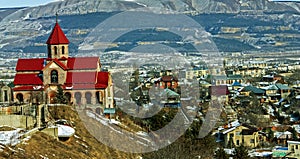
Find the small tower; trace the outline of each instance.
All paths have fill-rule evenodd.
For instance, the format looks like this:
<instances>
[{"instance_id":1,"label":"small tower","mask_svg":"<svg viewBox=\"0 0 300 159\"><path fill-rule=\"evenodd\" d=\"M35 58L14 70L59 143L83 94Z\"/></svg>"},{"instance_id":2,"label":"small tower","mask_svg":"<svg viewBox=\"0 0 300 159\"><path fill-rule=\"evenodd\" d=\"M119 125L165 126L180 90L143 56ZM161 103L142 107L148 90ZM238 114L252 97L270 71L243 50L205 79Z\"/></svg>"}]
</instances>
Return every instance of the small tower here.
<instances>
[{"instance_id":1,"label":"small tower","mask_svg":"<svg viewBox=\"0 0 300 159\"><path fill-rule=\"evenodd\" d=\"M47 45L48 54L48 58L53 59L59 59L64 58L62 57L68 58L69 52L69 47L68 49L69 43L69 41L62 30L58 23L58 19L57 17L58 15L56 13L56 23L46 43Z\"/></svg>"}]
</instances>

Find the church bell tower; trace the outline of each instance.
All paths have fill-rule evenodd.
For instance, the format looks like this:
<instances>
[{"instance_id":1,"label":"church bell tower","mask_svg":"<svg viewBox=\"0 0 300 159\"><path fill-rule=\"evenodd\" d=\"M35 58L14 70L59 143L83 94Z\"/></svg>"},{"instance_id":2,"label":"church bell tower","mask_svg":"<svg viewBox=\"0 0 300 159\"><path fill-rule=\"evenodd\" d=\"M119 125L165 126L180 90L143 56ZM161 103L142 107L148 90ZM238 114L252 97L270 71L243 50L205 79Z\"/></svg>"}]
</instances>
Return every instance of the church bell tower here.
<instances>
[{"instance_id":1,"label":"church bell tower","mask_svg":"<svg viewBox=\"0 0 300 159\"><path fill-rule=\"evenodd\" d=\"M62 30L58 23L58 16L56 13L56 23L46 43L47 45L48 54L48 58L53 59L57 59L68 58L69 54L69 41Z\"/></svg>"}]
</instances>

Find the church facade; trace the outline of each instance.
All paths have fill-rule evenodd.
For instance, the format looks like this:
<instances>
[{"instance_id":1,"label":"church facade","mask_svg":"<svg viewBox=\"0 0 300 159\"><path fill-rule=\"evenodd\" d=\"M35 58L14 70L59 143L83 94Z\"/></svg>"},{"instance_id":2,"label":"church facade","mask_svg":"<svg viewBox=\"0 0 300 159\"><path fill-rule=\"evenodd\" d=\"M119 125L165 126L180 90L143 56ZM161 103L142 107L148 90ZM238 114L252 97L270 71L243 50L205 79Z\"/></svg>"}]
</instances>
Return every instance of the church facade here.
<instances>
[{"instance_id":1,"label":"church facade","mask_svg":"<svg viewBox=\"0 0 300 159\"><path fill-rule=\"evenodd\" d=\"M15 102L22 103L39 103L44 102L48 104L56 104L56 94L58 93L58 89L62 88L67 101L78 106L87 105L97 105L102 106L104 112L108 110L107 112L113 112L114 107L113 96L113 84L111 76L109 72L101 71L101 65L99 57L69 57L69 41L62 30L57 21L46 43L47 44L48 56L47 58L24 59L18 59L16 70L17 72L14 81L13 95Z\"/></svg>"}]
</instances>

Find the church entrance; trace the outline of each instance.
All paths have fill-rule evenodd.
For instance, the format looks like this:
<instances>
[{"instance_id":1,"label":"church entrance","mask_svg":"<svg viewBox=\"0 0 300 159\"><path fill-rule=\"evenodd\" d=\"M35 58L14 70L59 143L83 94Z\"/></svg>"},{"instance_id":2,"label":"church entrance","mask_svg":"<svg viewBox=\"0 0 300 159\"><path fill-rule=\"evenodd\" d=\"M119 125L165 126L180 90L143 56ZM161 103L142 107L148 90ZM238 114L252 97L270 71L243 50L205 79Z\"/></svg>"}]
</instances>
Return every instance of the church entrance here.
<instances>
[{"instance_id":1,"label":"church entrance","mask_svg":"<svg viewBox=\"0 0 300 159\"><path fill-rule=\"evenodd\" d=\"M56 100L55 102L56 92L55 91L51 91L48 95L49 95L49 103L51 104L55 104Z\"/></svg>"}]
</instances>

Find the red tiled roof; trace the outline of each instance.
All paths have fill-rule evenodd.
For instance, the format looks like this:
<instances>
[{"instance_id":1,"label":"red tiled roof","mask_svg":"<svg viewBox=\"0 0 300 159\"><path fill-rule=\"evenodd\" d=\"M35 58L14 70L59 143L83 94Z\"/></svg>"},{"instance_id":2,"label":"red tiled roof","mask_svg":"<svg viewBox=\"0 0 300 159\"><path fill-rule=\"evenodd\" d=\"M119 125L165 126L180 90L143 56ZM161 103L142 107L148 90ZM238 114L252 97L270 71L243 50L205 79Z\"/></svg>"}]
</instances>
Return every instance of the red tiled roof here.
<instances>
[{"instance_id":1,"label":"red tiled roof","mask_svg":"<svg viewBox=\"0 0 300 159\"><path fill-rule=\"evenodd\" d=\"M161 81L167 82L178 81L177 78L176 78L172 76L162 76L161 79Z\"/></svg>"},{"instance_id":2,"label":"red tiled roof","mask_svg":"<svg viewBox=\"0 0 300 159\"><path fill-rule=\"evenodd\" d=\"M99 58L97 57L77 57L75 58L68 58L68 60L67 67L72 70L78 70L93 69L97 69L98 65Z\"/></svg>"},{"instance_id":3,"label":"red tiled roof","mask_svg":"<svg viewBox=\"0 0 300 159\"><path fill-rule=\"evenodd\" d=\"M109 77L109 73L107 72L98 72L98 74L95 72L68 72L67 75L67 79L66 84L62 87L65 89L73 89L71 90L80 89L103 89L107 88L108 84ZM96 74L97 76L97 82L96 79Z\"/></svg>"},{"instance_id":4,"label":"red tiled roof","mask_svg":"<svg viewBox=\"0 0 300 159\"><path fill-rule=\"evenodd\" d=\"M52 31L52 32L49 37L46 43L46 44L50 45L65 44L69 44L69 41L62 30L58 23L56 23Z\"/></svg>"},{"instance_id":5,"label":"red tiled roof","mask_svg":"<svg viewBox=\"0 0 300 159\"><path fill-rule=\"evenodd\" d=\"M39 74L16 74L14 81L14 85L43 85L43 81L42 80L38 75Z\"/></svg>"},{"instance_id":6,"label":"red tiled roof","mask_svg":"<svg viewBox=\"0 0 300 159\"><path fill-rule=\"evenodd\" d=\"M210 90L211 96L215 96L228 95L230 93L227 86L225 85L220 85L218 86L210 86Z\"/></svg>"},{"instance_id":7,"label":"red tiled roof","mask_svg":"<svg viewBox=\"0 0 300 159\"><path fill-rule=\"evenodd\" d=\"M66 84L77 84L81 83L84 84L82 83L95 84L96 82L96 74L97 76L96 72L68 72L67 75Z\"/></svg>"},{"instance_id":8,"label":"red tiled roof","mask_svg":"<svg viewBox=\"0 0 300 159\"><path fill-rule=\"evenodd\" d=\"M54 59L53 62L54 62L63 69L66 70L68 69L65 64L64 64L60 61L58 59Z\"/></svg>"},{"instance_id":9,"label":"red tiled roof","mask_svg":"<svg viewBox=\"0 0 300 159\"><path fill-rule=\"evenodd\" d=\"M44 65L44 59L19 59L17 63L16 70L17 71L41 71L43 69Z\"/></svg>"},{"instance_id":10,"label":"red tiled roof","mask_svg":"<svg viewBox=\"0 0 300 159\"><path fill-rule=\"evenodd\" d=\"M105 89L108 85L109 76L109 72L98 72L97 81L97 85L101 86L100 85L106 86L105 87Z\"/></svg>"},{"instance_id":11,"label":"red tiled roof","mask_svg":"<svg viewBox=\"0 0 300 159\"><path fill-rule=\"evenodd\" d=\"M59 59L60 60L66 60L68 59L64 56Z\"/></svg>"}]
</instances>

